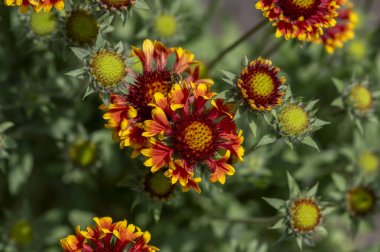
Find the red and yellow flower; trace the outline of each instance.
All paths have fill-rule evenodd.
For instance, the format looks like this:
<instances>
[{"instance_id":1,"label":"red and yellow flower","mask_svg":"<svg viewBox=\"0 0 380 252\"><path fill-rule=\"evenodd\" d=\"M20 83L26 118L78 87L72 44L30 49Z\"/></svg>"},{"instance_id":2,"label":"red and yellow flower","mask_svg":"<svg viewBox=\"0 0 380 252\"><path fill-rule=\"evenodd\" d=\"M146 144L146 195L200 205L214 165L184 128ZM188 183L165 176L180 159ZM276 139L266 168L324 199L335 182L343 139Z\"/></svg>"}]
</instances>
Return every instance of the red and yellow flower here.
<instances>
[{"instance_id":1,"label":"red and yellow flower","mask_svg":"<svg viewBox=\"0 0 380 252\"><path fill-rule=\"evenodd\" d=\"M279 76L279 68L273 66L272 61L267 59L259 58L257 60L251 61L248 65L243 68L240 74L240 77L237 82L237 85L243 97L247 102L250 108L254 110L271 110L279 105L283 102L283 98L285 94L284 88L284 84L286 80L285 76Z\"/></svg>"},{"instance_id":2,"label":"red and yellow flower","mask_svg":"<svg viewBox=\"0 0 380 252\"><path fill-rule=\"evenodd\" d=\"M95 216L94 221L96 223L95 227L89 226L87 227L86 231L81 231L79 226L76 227L76 235L70 235L60 241L61 245L66 252L102 252L104 251L123 252L127 247L129 252L155 252L159 249L148 244L151 237L149 232L144 232L139 228L132 224L128 224L126 220L117 222L113 222L110 217L96 218Z\"/></svg>"},{"instance_id":3,"label":"red and yellow flower","mask_svg":"<svg viewBox=\"0 0 380 252\"><path fill-rule=\"evenodd\" d=\"M100 108L106 111L103 117L108 121L106 127L114 129L114 139L120 141L120 148L128 146L134 149L132 156L134 157L139 155L141 149L149 145L147 138L141 136L144 131L143 122L151 117L152 107L148 105L154 101L154 93L159 92L165 96L168 94L174 83L178 81L176 78L197 83L204 82L210 84L214 83L210 79L202 80L199 79L200 67L200 63L194 60L194 55L190 52L181 48L166 48L162 43L155 41L145 40L141 49L133 47L131 57L136 57L142 68L141 73L129 67L128 71L135 80L135 82L130 84L127 95L122 95L112 94L110 104L108 108L103 104ZM173 54L176 59L173 65L168 66L168 58Z\"/></svg>"},{"instance_id":4,"label":"red and yellow flower","mask_svg":"<svg viewBox=\"0 0 380 252\"><path fill-rule=\"evenodd\" d=\"M224 99L211 99L216 95L210 91L210 85L206 83L197 83L183 82L182 85L174 84L168 96L161 93L155 93L152 114L152 119L144 122L144 136L149 139L150 146L142 150L142 154L148 158L144 164L150 168L152 172L168 168L166 175L171 178L173 184L179 182L185 191L191 188L200 191L199 186L200 178L194 178L196 167L205 166L210 169L210 181L224 183L227 175L233 175L235 171L230 161L236 159L241 161L245 151L242 146L243 139L242 132L236 133L237 128L233 120L236 109L232 104L224 103ZM207 106L208 101L212 106Z\"/></svg>"},{"instance_id":5,"label":"red and yellow flower","mask_svg":"<svg viewBox=\"0 0 380 252\"><path fill-rule=\"evenodd\" d=\"M277 28L276 37L284 36L286 40L296 38L302 41L313 41L318 39L323 33L323 29L333 27L336 23L335 17L338 15L337 10L339 6L336 1L328 0L261 0L256 3L255 7L263 12L264 16L268 18Z\"/></svg>"},{"instance_id":6,"label":"red and yellow flower","mask_svg":"<svg viewBox=\"0 0 380 252\"><path fill-rule=\"evenodd\" d=\"M337 23L334 27L331 27L325 30L319 41L323 43L327 52L330 54L332 54L336 48L342 48L347 41L353 39L355 35L354 30L358 22L358 15L353 9L353 3L349 1L345 0L337 0L337 3L342 7L338 10Z\"/></svg>"},{"instance_id":7,"label":"red and yellow flower","mask_svg":"<svg viewBox=\"0 0 380 252\"><path fill-rule=\"evenodd\" d=\"M28 11L29 7L31 7L37 12L43 10L46 12L50 12L52 8L53 7L54 7L58 10L63 10L64 6L64 0L4 0L5 5L10 6L19 6L22 13L24 13Z\"/></svg>"}]
</instances>

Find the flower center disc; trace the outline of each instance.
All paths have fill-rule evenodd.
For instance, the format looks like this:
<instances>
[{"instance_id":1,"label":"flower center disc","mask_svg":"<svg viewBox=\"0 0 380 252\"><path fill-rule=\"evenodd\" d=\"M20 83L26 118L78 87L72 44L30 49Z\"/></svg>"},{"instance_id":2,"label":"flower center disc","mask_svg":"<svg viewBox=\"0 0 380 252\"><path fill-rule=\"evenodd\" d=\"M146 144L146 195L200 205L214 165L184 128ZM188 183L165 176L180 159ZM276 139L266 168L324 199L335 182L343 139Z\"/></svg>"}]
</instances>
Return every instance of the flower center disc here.
<instances>
[{"instance_id":1,"label":"flower center disc","mask_svg":"<svg viewBox=\"0 0 380 252\"><path fill-rule=\"evenodd\" d=\"M104 5L109 8L119 9L127 9L135 4L136 0L100 0L100 3Z\"/></svg>"},{"instance_id":2,"label":"flower center disc","mask_svg":"<svg viewBox=\"0 0 380 252\"><path fill-rule=\"evenodd\" d=\"M299 136L306 132L308 128L309 124L309 117L307 113L301 107L294 105L287 105L281 112L279 116L279 120L281 127L281 129L285 134L295 136Z\"/></svg>"},{"instance_id":3,"label":"flower center disc","mask_svg":"<svg viewBox=\"0 0 380 252\"><path fill-rule=\"evenodd\" d=\"M149 194L154 197L161 199L166 199L170 196L174 189L174 185L171 184L170 178L166 177L163 172L159 171L158 172L152 173L147 174L144 181L144 190Z\"/></svg>"},{"instance_id":4,"label":"flower center disc","mask_svg":"<svg viewBox=\"0 0 380 252\"><path fill-rule=\"evenodd\" d=\"M370 109L372 105L372 97L371 93L366 87L359 85L356 86L351 89L350 100L353 104L354 108L355 108L363 112L364 112Z\"/></svg>"},{"instance_id":5,"label":"flower center disc","mask_svg":"<svg viewBox=\"0 0 380 252\"><path fill-rule=\"evenodd\" d=\"M291 219L293 228L297 231L305 232L314 230L317 225L319 224L321 216L320 214L320 210L318 206L313 200L309 199L302 199L293 203L293 205L291 211Z\"/></svg>"},{"instance_id":6,"label":"flower center disc","mask_svg":"<svg viewBox=\"0 0 380 252\"><path fill-rule=\"evenodd\" d=\"M170 15L161 15L157 17L155 21L155 28L158 34L163 37L165 38L169 38L173 36L177 30L177 22L175 17Z\"/></svg>"},{"instance_id":7,"label":"flower center disc","mask_svg":"<svg viewBox=\"0 0 380 252\"><path fill-rule=\"evenodd\" d=\"M168 82L162 81L155 81L151 83L148 83L146 86L147 89L145 94L145 98L148 103L150 103L154 102L154 95L156 92L160 92L161 93L166 97L169 92L169 90L171 85L168 84Z\"/></svg>"},{"instance_id":8,"label":"flower center disc","mask_svg":"<svg viewBox=\"0 0 380 252\"><path fill-rule=\"evenodd\" d=\"M110 87L121 83L127 73L126 65L122 57L118 54L112 51L102 51L97 53L92 57L91 66L91 71L95 79L101 84L105 87Z\"/></svg>"},{"instance_id":9,"label":"flower center disc","mask_svg":"<svg viewBox=\"0 0 380 252\"><path fill-rule=\"evenodd\" d=\"M278 3L281 8L286 16L293 20L298 20L298 18L302 16L306 18L309 17L315 13L315 10L319 9L317 7L321 4L321 0L282 0Z\"/></svg>"},{"instance_id":10,"label":"flower center disc","mask_svg":"<svg viewBox=\"0 0 380 252\"><path fill-rule=\"evenodd\" d=\"M373 153L369 151L362 153L359 159L359 164L363 171L370 173L373 173L377 171L379 167L379 158Z\"/></svg>"},{"instance_id":11,"label":"flower center disc","mask_svg":"<svg viewBox=\"0 0 380 252\"><path fill-rule=\"evenodd\" d=\"M85 10L74 10L70 15L67 20L66 27L66 34L68 38L77 43L82 45L89 44L93 44L97 37L99 30L99 26L95 17L89 12Z\"/></svg>"},{"instance_id":12,"label":"flower center disc","mask_svg":"<svg viewBox=\"0 0 380 252\"><path fill-rule=\"evenodd\" d=\"M251 78L251 87L250 91L252 96L253 96L258 100L269 97L273 94L275 87L275 85L271 76L265 73L256 73L258 74L254 74Z\"/></svg>"},{"instance_id":13,"label":"flower center disc","mask_svg":"<svg viewBox=\"0 0 380 252\"><path fill-rule=\"evenodd\" d=\"M365 188L355 188L348 192L348 206L349 208L354 214L359 215L365 215L369 213L373 208L375 204L375 198L372 192Z\"/></svg>"},{"instance_id":14,"label":"flower center disc","mask_svg":"<svg viewBox=\"0 0 380 252\"><path fill-rule=\"evenodd\" d=\"M37 35L42 37L51 35L52 34L56 31L57 25L57 20L54 14L55 13L47 12L41 12L37 13L33 12L30 16L30 29Z\"/></svg>"},{"instance_id":15,"label":"flower center disc","mask_svg":"<svg viewBox=\"0 0 380 252\"><path fill-rule=\"evenodd\" d=\"M179 122L179 123L175 128L177 129L175 134L176 141L175 148L178 149L181 157L186 159L189 161L194 161L198 162L203 161L210 157L215 150L215 144L216 134L210 125L212 123L205 122L198 120L194 119L192 120Z\"/></svg>"}]
</instances>

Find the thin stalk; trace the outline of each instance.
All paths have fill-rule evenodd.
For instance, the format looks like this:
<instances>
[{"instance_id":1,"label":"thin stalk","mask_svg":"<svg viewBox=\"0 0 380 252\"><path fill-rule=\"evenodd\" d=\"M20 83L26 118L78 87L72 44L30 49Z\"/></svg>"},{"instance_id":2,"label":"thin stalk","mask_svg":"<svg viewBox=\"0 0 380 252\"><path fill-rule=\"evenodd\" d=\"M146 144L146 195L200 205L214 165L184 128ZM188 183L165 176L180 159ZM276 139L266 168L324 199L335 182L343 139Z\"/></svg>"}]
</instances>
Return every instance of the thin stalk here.
<instances>
[{"instance_id":1,"label":"thin stalk","mask_svg":"<svg viewBox=\"0 0 380 252\"><path fill-rule=\"evenodd\" d=\"M282 217L277 215L275 216L269 217L265 217L247 218L226 218L220 219L221 220L230 222L250 224L260 224L271 225L269 224L274 223L277 221ZM215 218L215 220L219 220L219 219Z\"/></svg>"},{"instance_id":2,"label":"thin stalk","mask_svg":"<svg viewBox=\"0 0 380 252\"><path fill-rule=\"evenodd\" d=\"M284 43L284 41L285 40L281 39L277 41L270 47L262 53L262 56L269 57L273 55Z\"/></svg>"},{"instance_id":3,"label":"thin stalk","mask_svg":"<svg viewBox=\"0 0 380 252\"><path fill-rule=\"evenodd\" d=\"M264 18L262 21L255 25L238 39L233 43L225 49L211 61L208 65L207 69L210 71L214 68L217 63L222 59L231 51L239 45L244 41L250 37L255 33L261 29L266 23L266 21Z\"/></svg>"}]
</instances>

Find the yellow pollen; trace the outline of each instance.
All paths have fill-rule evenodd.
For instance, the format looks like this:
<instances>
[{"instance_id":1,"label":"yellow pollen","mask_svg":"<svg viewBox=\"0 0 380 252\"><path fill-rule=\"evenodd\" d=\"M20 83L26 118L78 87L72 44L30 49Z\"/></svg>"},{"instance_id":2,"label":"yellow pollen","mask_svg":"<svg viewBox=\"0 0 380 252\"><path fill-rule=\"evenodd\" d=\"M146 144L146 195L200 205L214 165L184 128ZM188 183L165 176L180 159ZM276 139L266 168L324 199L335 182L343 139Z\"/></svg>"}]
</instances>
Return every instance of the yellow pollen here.
<instances>
[{"instance_id":1,"label":"yellow pollen","mask_svg":"<svg viewBox=\"0 0 380 252\"><path fill-rule=\"evenodd\" d=\"M370 151L366 151L361 154L359 158L359 165L362 170L368 173L374 173L378 171L380 163L379 160L378 156L374 154L374 153Z\"/></svg>"},{"instance_id":2,"label":"yellow pollen","mask_svg":"<svg viewBox=\"0 0 380 252\"><path fill-rule=\"evenodd\" d=\"M349 98L354 108L360 110L358 111L364 112L368 111L371 108L372 104L372 95L369 89L364 86L360 85L355 85L351 90L350 96Z\"/></svg>"},{"instance_id":3,"label":"yellow pollen","mask_svg":"<svg viewBox=\"0 0 380 252\"><path fill-rule=\"evenodd\" d=\"M166 82L156 81L155 82L147 84L147 89L145 94L145 98L147 99L149 103L153 103L154 101L154 95L156 92L160 92L161 93L165 96L168 94L170 86L169 88L169 86Z\"/></svg>"},{"instance_id":4,"label":"yellow pollen","mask_svg":"<svg viewBox=\"0 0 380 252\"><path fill-rule=\"evenodd\" d=\"M375 198L369 190L365 188L358 188L360 187L352 189L349 193L348 191L348 206L351 211L355 214L366 214L371 211L373 207L375 202Z\"/></svg>"},{"instance_id":5,"label":"yellow pollen","mask_svg":"<svg viewBox=\"0 0 380 252\"><path fill-rule=\"evenodd\" d=\"M303 108L296 105L288 105L280 112L279 117L279 121L281 128L281 129L285 134L293 136L299 136L303 134L308 130L309 124L309 115L305 112Z\"/></svg>"},{"instance_id":6,"label":"yellow pollen","mask_svg":"<svg viewBox=\"0 0 380 252\"><path fill-rule=\"evenodd\" d=\"M114 52L110 51L101 51L96 54L92 57L91 70L93 75L97 81L101 83L105 87L110 87L121 83L125 76L126 76L127 72L126 66L122 57L118 54Z\"/></svg>"},{"instance_id":7,"label":"yellow pollen","mask_svg":"<svg viewBox=\"0 0 380 252\"><path fill-rule=\"evenodd\" d=\"M212 130L209 126L203 123L196 121L186 127L184 136L184 140L191 149L197 151L202 151L209 147L212 143L213 139L213 135Z\"/></svg>"},{"instance_id":8,"label":"yellow pollen","mask_svg":"<svg viewBox=\"0 0 380 252\"><path fill-rule=\"evenodd\" d=\"M320 219L320 210L318 206L314 201L307 199L303 199L296 201L293 205L291 211L291 219L293 228L297 231L305 232L306 231L310 231L314 230L319 223Z\"/></svg>"},{"instance_id":9,"label":"yellow pollen","mask_svg":"<svg viewBox=\"0 0 380 252\"><path fill-rule=\"evenodd\" d=\"M30 29L37 35L42 37L51 35L51 34L55 32L57 27L57 19L54 14L54 13L41 12L37 13L33 12L30 16Z\"/></svg>"},{"instance_id":10,"label":"yellow pollen","mask_svg":"<svg viewBox=\"0 0 380 252\"><path fill-rule=\"evenodd\" d=\"M296 5L301 8L308 8L312 6L316 1L317 0L292 0L292 3Z\"/></svg>"},{"instance_id":11,"label":"yellow pollen","mask_svg":"<svg viewBox=\"0 0 380 252\"><path fill-rule=\"evenodd\" d=\"M171 15L161 15L157 17L155 21L155 29L157 33L161 36L165 38L169 38L175 35L175 34L177 30L177 21L175 17Z\"/></svg>"},{"instance_id":12,"label":"yellow pollen","mask_svg":"<svg viewBox=\"0 0 380 252\"><path fill-rule=\"evenodd\" d=\"M268 97L273 94L274 89L275 85L271 76L266 73L257 73L252 77L251 86L251 90L252 94L256 94L257 96L264 97Z\"/></svg>"}]
</instances>

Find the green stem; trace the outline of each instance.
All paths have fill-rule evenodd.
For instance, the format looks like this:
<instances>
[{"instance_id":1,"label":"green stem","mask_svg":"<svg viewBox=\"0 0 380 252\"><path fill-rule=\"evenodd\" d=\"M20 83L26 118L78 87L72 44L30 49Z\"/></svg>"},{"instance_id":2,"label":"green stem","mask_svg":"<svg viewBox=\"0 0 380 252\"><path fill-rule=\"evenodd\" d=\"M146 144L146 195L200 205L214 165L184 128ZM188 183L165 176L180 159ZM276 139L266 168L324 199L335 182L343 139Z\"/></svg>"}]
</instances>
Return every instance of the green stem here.
<instances>
[{"instance_id":1,"label":"green stem","mask_svg":"<svg viewBox=\"0 0 380 252\"><path fill-rule=\"evenodd\" d=\"M216 13L221 2L221 0L212 0L208 6L207 10L203 16L204 16L203 20L204 23L208 23L215 14Z\"/></svg>"},{"instance_id":2,"label":"green stem","mask_svg":"<svg viewBox=\"0 0 380 252\"><path fill-rule=\"evenodd\" d=\"M267 21L264 18L262 21L255 25L249 30L244 34L237 40L225 49L210 62L207 67L208 71L211 71L220 60L224 58L227 54L239 45L244 41L250 37L259 30L265 25Z\"/></svg>"},{"instance_id":3,"label":"green stem","mask_svg":"<svg viewBox=\"0 0 380 252\"><path fill-rule=\"evenodd\" d=\"M367 11L371 10L373 4L373 0L366 0L364 4L364 7L363 8L365 12L369 12Z\"/></svg>"}]
</instances>

